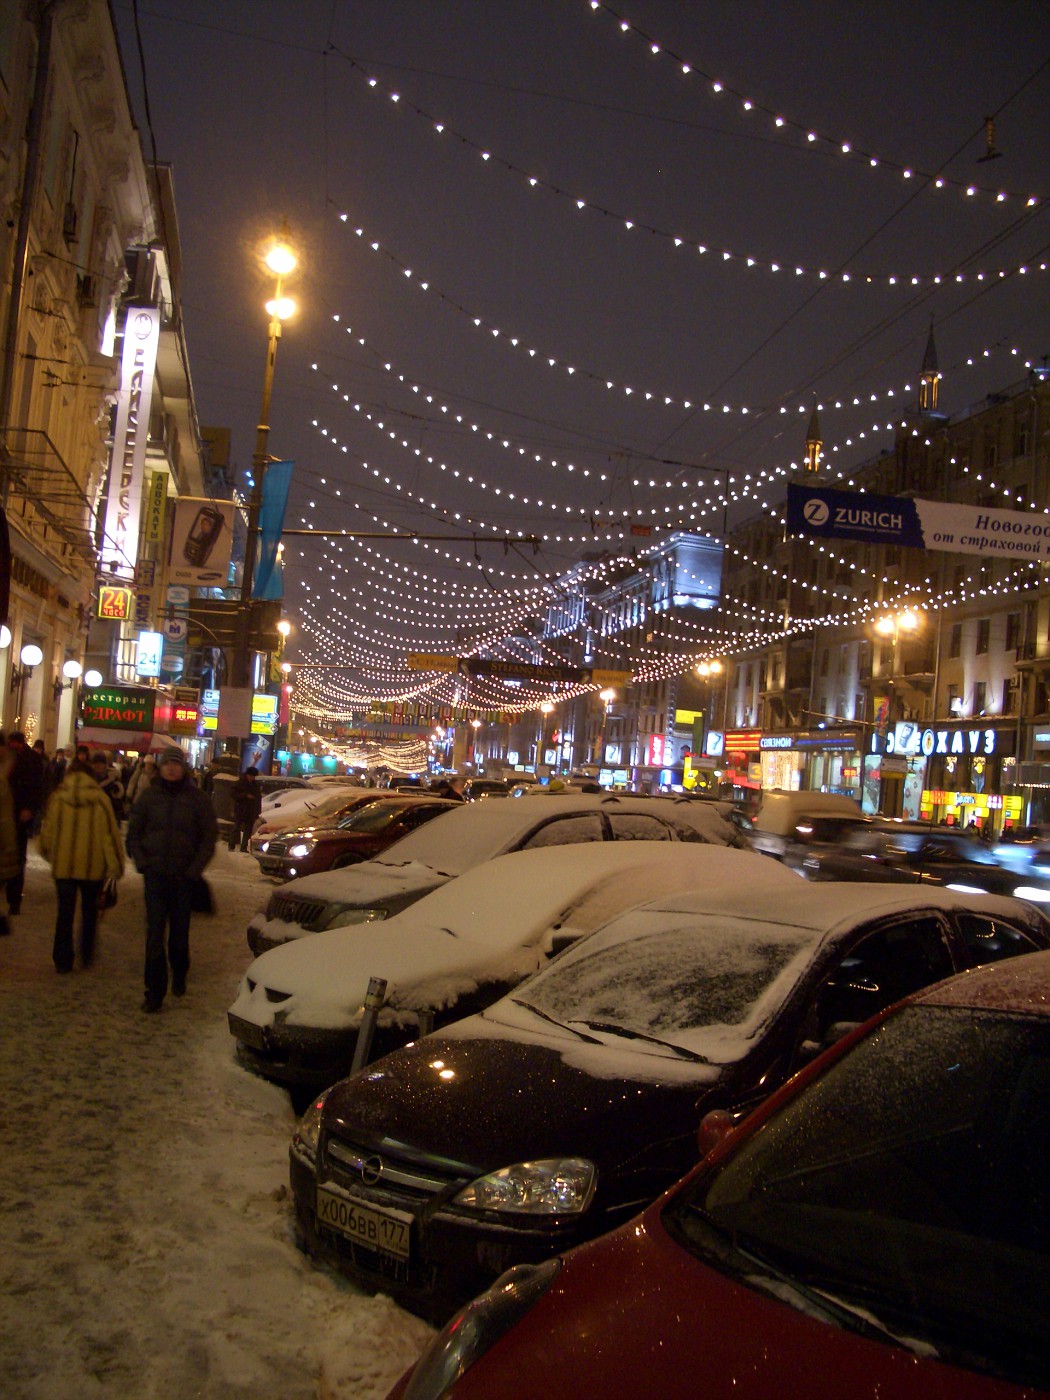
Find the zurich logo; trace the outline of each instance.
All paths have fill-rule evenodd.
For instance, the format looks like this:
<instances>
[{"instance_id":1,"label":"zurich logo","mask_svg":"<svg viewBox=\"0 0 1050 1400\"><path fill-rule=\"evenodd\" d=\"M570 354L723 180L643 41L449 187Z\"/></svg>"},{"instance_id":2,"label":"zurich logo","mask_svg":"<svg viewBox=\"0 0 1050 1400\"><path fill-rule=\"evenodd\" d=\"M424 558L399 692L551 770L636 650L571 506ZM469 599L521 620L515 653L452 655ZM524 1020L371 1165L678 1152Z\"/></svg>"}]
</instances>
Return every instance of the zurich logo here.
<instances>
[{"instance_id":1,"label":"zurich logo","mask_svg":"<svg viewBox=\"0 0 1050 1400\"><path fill-rule=\"evenodd\" d=\"M826 502L818 498L811 498L805 502L803 509L804 518L808 524L818 526L826 524L830 516L830 511Z\"/></svg>"}]
</instances>

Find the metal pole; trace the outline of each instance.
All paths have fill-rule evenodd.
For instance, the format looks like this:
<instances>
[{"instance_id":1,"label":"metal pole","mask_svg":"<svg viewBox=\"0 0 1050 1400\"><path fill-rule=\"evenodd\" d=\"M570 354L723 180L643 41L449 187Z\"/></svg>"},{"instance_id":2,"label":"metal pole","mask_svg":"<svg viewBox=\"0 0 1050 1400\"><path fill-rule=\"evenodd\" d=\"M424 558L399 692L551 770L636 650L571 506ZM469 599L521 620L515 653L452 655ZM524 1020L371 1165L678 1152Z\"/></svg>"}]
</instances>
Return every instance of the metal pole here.
<instances>
[{"instance_id":1,"label":"metal pole","mask_svg":"<svg viewBox=\"0 0 1050 1400\"><path fill-rule=\"evenodd\" d=\"M359 1030L350 1072L355 1073L367 1063L375 1030L377 1015L384 1002L387 986L387 979L372 977L369 982L364 1004L364 1012Z\"/></svg>"},{"instance_id":2,"label":"metal pole","mask_svg":"<svg viewBox=\"0 0 1050 1400\"><path fill-rule=\"evenodd\" d=\"M268 442L270 407L277 347L281 332L280 320L275 311L270 320L261 409L253 461L253 483L250 497L240 595L237 635L233 669L234 686L243 687L250 684L249 648L252 586L256 558L264 474L268 463ZM283 278L277 275L275 303L281 299Z\"/></svg>"}]
</instances>

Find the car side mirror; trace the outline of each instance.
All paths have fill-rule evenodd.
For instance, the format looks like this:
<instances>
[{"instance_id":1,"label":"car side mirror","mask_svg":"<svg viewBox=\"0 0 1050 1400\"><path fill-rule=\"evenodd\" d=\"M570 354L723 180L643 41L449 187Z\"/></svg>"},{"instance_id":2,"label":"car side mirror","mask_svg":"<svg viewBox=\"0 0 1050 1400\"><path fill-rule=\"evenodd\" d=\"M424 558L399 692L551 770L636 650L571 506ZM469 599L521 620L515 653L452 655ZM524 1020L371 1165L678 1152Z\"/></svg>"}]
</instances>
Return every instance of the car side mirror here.
<instances>
[{"instance_id":1,"label":"car side mirror","mask_svg":"<svg viewBox=\"0 0 1050 1400\"><path fill-rule=\"evenodd\" d=\"M701 1157L705 1156L721 1143L735 1125L732 1115L726 1109L713 1109L706 1113L701 1120L697 1132L697 1143Z\"/></svg>"}]
</instances>

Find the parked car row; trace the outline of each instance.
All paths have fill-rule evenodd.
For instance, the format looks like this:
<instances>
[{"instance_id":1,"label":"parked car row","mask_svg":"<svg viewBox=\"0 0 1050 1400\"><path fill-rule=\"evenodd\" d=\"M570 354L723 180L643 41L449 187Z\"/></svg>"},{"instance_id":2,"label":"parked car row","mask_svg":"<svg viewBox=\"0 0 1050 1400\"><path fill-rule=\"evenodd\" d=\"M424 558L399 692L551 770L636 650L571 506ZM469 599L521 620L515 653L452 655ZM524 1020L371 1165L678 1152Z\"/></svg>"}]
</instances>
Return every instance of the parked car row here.
<instances>
[{"instance_id":1,"label":"parked car row","mask_svg":"<svg viewBox=\"0 0 1050 1400\"><path fill-rule=\"evenodd\" d=\"M935 880L799 878L790 857L758 854L722 804L573 793L460 803L392 792L313 831L311 855L359 821L386 829L400 811L431 814L379 855L281 885L248 930L254 953L228 1018L242 1064L290 1088L304 1111L289 1149L296 1235L305 1251L445 1327L394 1395L425 1396L765 1394L903 1397L924 1390L993 1399L1045 1381L1046 1231L1023 1234L1025 1212L1046 1213L1044 1175L1018 1154L1046 1151L1045 1041L1035 1035L1008 1061L987 1053L968 993L958 994L965 1014L942 1020L952 994L923 991L981 980L988 1014L1001 1015L1020 986L1050 985L1050 920L1037 904ZM810 815L795 811L789 840L804 840ZM992 1210L995 1183L1009 1184L1010 1206ZM844 811L858 838L879 824ZM935 1009L917 1033L908 1007ZM1034 864L1017 857L1014 888ZM825 1346L827 1365L803 1359Z\"/></svg>"}]
</instances>

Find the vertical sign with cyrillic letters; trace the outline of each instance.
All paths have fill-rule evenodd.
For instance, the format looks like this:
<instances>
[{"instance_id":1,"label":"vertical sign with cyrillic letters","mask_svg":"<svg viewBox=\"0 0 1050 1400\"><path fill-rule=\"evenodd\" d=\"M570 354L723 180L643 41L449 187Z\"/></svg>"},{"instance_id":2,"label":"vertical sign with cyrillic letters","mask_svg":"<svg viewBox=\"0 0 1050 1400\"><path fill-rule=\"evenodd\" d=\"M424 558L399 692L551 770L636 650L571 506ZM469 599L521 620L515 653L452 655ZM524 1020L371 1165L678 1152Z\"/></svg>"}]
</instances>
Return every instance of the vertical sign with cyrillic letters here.
<instances>
[{"instance_id":1,"label":"vertical sign with cyrillic letters","mask_svg":"<svg viewBox=\"0 0 1050 1400\"><path fill-rule=\"evenodd\" d=\"M150 408L160 328L160 312L158 307L129 307L127 313L124 336L121 383L115 422L104 536L100 552L103 572L120 579L133 580L137 558Z\"/></svg>"}]
</instances>

